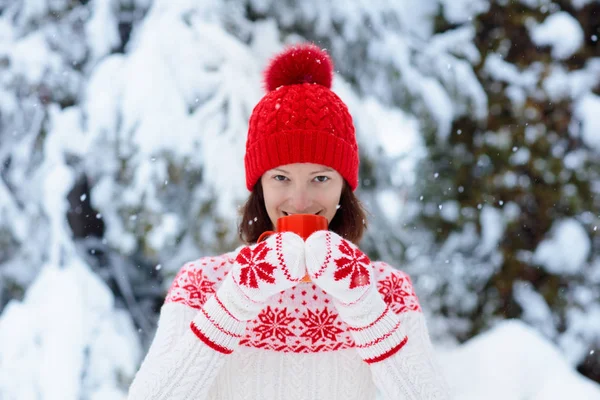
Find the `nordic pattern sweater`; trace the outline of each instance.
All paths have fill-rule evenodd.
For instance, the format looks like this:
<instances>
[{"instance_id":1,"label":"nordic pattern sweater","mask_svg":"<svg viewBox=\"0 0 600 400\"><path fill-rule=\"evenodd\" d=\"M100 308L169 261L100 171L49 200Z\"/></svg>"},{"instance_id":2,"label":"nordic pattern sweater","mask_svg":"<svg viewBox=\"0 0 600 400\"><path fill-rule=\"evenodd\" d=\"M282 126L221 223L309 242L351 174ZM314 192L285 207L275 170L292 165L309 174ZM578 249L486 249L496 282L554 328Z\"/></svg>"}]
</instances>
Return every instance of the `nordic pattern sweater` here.
<instances>
[{"instance_id":1,"label":"nordic pattern sweater","mask_svg":"<svg viewBox=\"0 0 600 400\"><path fill-rule=\"evenodd\" d=\"M227 354L217 351L196 335L190 327L190 323L199 312L204 304L215 292L233 264L237 252L232 252L216 257L202 258L184 265L174 279L162 308L155 337L130 389L129 400L179 399L210 400L267 400L271 399L300 400L373 400L378 390L382 399L405 400L449 399L448 388L435 360L424 317L410 279L408 275L382 262L373 262L378 290L384 300L399 317L407 335L399 351L382 360L368 364L359 357L347 326L340 318L330 296L312 283L302 283L271 298L257 318L248 322L244 333L239 338L239 345L233 353Z\"/></svg>"}]
</instances>

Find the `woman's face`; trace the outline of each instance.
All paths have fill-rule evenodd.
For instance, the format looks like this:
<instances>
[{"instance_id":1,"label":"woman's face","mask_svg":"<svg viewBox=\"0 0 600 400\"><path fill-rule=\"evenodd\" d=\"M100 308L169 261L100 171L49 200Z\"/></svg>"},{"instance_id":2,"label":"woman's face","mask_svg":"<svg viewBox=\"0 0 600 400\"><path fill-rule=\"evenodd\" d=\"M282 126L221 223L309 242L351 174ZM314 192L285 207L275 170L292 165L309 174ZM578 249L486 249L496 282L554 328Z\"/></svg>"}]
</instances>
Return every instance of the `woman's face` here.
<instances>
[{"instance_id":1,"label":"woman's face","mask_svg":"<svg viewBox=\"0 0 600 400\"><path fill-rule=\"evenodd\" d=\"M278 218L293 214L315 214L325 216L330 223L337 210L344 182L343 177L333 169L322 165L309 163L297 163L280 166L268 171L261 178L266 209L274 228Z\"/></svg>"}]
</instances>

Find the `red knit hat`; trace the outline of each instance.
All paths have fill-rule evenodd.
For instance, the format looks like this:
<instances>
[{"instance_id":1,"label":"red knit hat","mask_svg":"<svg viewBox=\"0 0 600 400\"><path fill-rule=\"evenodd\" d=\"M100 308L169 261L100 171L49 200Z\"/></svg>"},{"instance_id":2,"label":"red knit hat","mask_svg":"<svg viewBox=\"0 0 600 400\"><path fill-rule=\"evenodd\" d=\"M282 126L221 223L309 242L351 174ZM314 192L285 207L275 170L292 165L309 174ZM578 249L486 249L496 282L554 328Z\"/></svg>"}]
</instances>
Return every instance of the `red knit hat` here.
<instances>
[{"instance_id":1,"label":"red knit hat","mask_svg":"<svg viewBox=\"0 0 600 400\"><path fill-rule=\"evenodd\" d=\"M255 107L250 118L245 157L246 183L250 191L265 172L279 166L294 163L315 163L333 168L343 176L353 190L357 188L359 159L354 124L346 106L338 96L330 90L333 76L333 64L327 53L315 45L305 44L286 49L274 58L264 72L264 80L267 93Z\"/></svg>"}]
</instances>

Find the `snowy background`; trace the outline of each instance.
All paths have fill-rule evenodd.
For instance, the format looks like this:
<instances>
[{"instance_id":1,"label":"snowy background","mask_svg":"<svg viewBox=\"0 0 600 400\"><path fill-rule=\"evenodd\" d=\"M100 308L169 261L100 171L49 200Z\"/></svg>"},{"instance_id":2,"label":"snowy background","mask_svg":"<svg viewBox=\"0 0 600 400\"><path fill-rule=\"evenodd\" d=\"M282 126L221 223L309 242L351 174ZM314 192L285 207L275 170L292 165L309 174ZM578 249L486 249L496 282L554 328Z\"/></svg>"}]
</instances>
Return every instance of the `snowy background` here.
<instances>
[{"instance_id":1,"label":"snowy background","mask_svg":"<svg viewBox=\"0 0 600 400\"><path fill-rule=\"evenodd\" d=\"M310 39L329 51L336 65L334 90L346 101L355 120L362 158L359 194L371 212L369 233L361 245L373 258L389 262L412 275L445 373L458 399L548 400L557 399L600 399L600 97L600 0L482 0L324 1L225 0L0 0L0 400L122 399L153 336L158 311L175 272L187 260L237 247L237 210L246 198L243 159L247 119L262 94L261 72L271 56L287 44Z\"/></svg>"}]
</instances>

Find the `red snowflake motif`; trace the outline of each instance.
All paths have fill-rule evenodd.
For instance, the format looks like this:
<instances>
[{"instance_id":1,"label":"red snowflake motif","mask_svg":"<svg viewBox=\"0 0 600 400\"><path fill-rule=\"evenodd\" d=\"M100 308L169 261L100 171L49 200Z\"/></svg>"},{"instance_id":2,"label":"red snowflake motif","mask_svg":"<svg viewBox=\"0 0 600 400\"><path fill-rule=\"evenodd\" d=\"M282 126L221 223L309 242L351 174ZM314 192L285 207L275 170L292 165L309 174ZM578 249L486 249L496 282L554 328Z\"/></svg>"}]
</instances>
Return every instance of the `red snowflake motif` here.
<instances>
[{"instance_id":1,"label":"red snowflake motif","mask_svg":"<svg viewBox=\"0 0 600 400\"><path fill-rule=\"evenodd\" d=\"M405 309L419 310L419 304L411 284L409 280L395 273L391 273L386 279L382 280L378 283L378 290L384 298L385 303L390 305L395 312L399 313L407 310Z\"/></svg>"},{"instance_id":2,"label":"red snowflake motif","mask_svg":"<svg viewBox=\"0 0 600 400\"><path fill-rule=\"evenodd\" d=\"M196 268L194 264L186 264L178 273L175 278L172 285L169 290L165 299L165 303L173 302L186 304L195 308L200 308L215 291L214 284L207 276L203 274L203 269Z\"/></svg>"},{"instance_id":3,"label":"red snowflake motif","mask_svg":"<svg viewBox=\"0 0 600 400\"><path fill-rule=\"evenodd\" d=\"M258 317L261 323L261 324L253 328L253 331L260 334L260 339L263 340L274 336L285 344L288 337L296 336L287 327L297 319L288 315L286 307L283 309L277 312L277 308L274 312L269 305L265 311L261 312Z\"/></svg>"},{"instance_id":4,"label":"red snowflake motif","mask_svg":"<svg viewBox=\"0 0 600 400\"><path fill-rule=\"evenodd\" d=\"M264 260L269 249L264 241L253 249L249 247L246 247L241 250L235 261L241 265L240 276L240 284L249 287L257 289L258 287L258 281L261 280L273 284L275 280L273 273L276 267Z\"/></svg>"},{"instance_id":5,"label":"red snowflake motif","mask_svg":"<svg viewBox=\"0 0 600 400\"><path fill-rule=\"evenodd\" d=\"M354 248L349 245L347 241L343 240L339 246L339 250L345 255L335 260L337 267L337 269L334 274L334 279L338 281L350 276L350 284L349 288L353 289L357 287L366 286L370 285L369 271L370 261L366 255L357 248Z\"/></svg>"},{"instance_id":6,"label":"red snowflake motif","mask_svg":"<svg viewBox=\"0 0 600 400\"><path fill-rule=\"evenodd\" d=\"M304 315L305 317L299 319L307 328L301 335L301 337L306 337L311 339L313 344L322 339L328 339L332 341L337 341L337 334L343 333L343 330L334 325L335 324L338 314L330 314L327 308L325 308L320 313L317 308L314 313L312 310L308 309Z\"/></svg>"},{"instance_id":7,"label":"red snowflake motif","mask_svg":"<svg viewBox=\"0 0 600 400\"><path fill-rule=\"evenodd\" d=\"M188 294L190 300L198 300L200 304L204 304L209 297L215 292L214 287L214 283L208 279L206 275L203 275L201 270L196 271L189 271L187 274L187 281L182 287Z\"/></svg>"}]
</instances>

